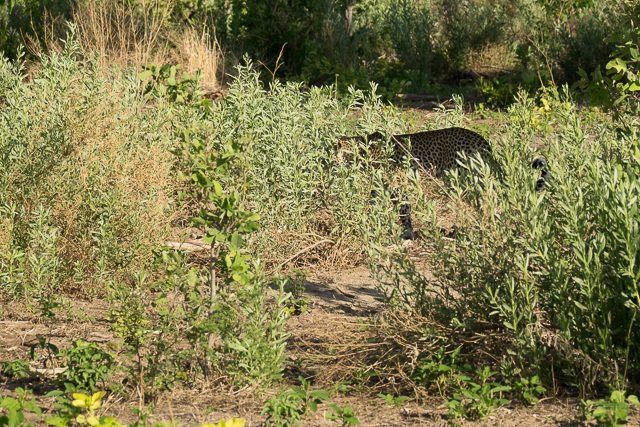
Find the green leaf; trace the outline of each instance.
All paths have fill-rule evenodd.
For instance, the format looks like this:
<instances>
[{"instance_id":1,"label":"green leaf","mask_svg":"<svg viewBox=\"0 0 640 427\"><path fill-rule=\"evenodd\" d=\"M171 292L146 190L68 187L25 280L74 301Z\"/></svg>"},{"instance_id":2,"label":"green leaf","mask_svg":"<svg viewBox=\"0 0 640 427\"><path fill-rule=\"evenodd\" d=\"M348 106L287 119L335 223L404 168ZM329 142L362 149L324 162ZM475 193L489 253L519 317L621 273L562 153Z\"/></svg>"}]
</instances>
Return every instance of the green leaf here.
<instances>
[{"instance_id":1,"label":"green leaf","mask_svg":"<svg viewBox=\"0 0 640 427\"><path fill-rule=\"evenodd\" d=\"M217 181L213 181L212 183L213 185L215 194L219 197L221 197L223 193L222 185Z\"/></svg>"},{"instance_id":2,"label":"green leaf","mask_svg":"<svg viewBox=\"0 0 640 427\"><path fill-rule=\"evenodd\" d=\"M625 404L619 404L614 406L614 415L616 419L617 420L625 422L627 420L628 414L628 406Z\"/></svg>"},{"instance_id":3,"label":"green leaf","mask_svg":"<svg viewBox=\"0 0 640 427\"><path fill-rule=\"evenodd\" d=\"M511 391L512 388L510 386L500 385L502 386L497 386L492 388L491 391L492 393L496 393L505 392Z\"/></svg>"},{"instance_id":4,"label":"green leaf","mask_svg":"<svg viewBox=\"0 0 640 427\"><path fill-rule=\"evenodd\" d=\"M575 306L584 311L587 311L587 307L582 304L576 300L573 301L573 302Z\"/></svg>"},{"instance_id":5,"label":"green leaf","mask_svg":"<svg viewBox=\"0 0 640 427\"><path fill-rule=\"evenodd\" d=\"M17 410L20 408L20 404L16 399L9 397L4 397L0 402L0 407L2 407L9 410Z\"/></svg>"},{"instance_id":6,"label":"green leaf","mask_svg":"<svg viewBox=\"0 0 640 427\"><path fill-rule=\"evenodd\" d=\"M615 71L617 73L622 73L627 71L627 64L622 58L618 57L608 62L606 66L606 69Z\"/></svg>"},{"instance_id":7,"label":"green leaf","mask_svg":"<svg viewBox=\"0 0 640 427\"><path fill-rule=\"evenodd\" d=\"M616 403L624 403L625 399L625 391L616 390L612 392L610 397L610 401Z\"/></svg>"},{"instance_id":8,"label":"green leaf","mask_svg":"<svg viewBox=\"0 0 640 427\"><path fill-rule=\"evenodd\" d=\"M195 182L202 187L208 187L209 185L209 181L207 177L205 176L203 172L198 170L192 174L192 178L194 182Z\"/></svg>"},{"instance_id":9,"label":"green leaf","mask_svg":"<svg viewBox=\"0 0 640 427\"><path fill-rule=\"evenodd\" d=\"M60 416L50 416L46 418L45 422L49 425L55 427L68 427L69 425L69 421L67 418Z\"/></svg>"},{"instance_id":10,"label":"green leaf","mask_svg":"<svg viewBox=\"0 0 640 427\"><path fill-rule=\"evenodd\" d=\"M322 402L327 400L330 399L330 393L325 390L321 389L319 390L315 390L311 392L311 396L316 399L322 401Z\"/></svg>"},{"instance_id":11,"label":"green leaf","mask_svg":"<svg viewBox=\"0 0 640 427\"><path fill-rule=\"evenodd\" d=\"M640 91L640 82L633 82L629 84L628 90L632 92Z\"/></svg>"}]
</instances>

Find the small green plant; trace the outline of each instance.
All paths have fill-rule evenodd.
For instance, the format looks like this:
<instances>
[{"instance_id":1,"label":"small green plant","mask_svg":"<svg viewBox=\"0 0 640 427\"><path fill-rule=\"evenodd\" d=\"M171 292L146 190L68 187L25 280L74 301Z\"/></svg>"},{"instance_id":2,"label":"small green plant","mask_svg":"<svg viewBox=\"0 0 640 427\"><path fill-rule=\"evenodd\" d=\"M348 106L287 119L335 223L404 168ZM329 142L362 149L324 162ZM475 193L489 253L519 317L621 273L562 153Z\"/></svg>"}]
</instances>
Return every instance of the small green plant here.
<instances>
[{"instance_id":1,"label":"small green plant","mask_svg":"<svg viewBox=\"0 0 640 427\"><path fill-rule=\"evenodd\" d=\"M352 426L357 425L360 423L357 417L353 408L347 405L343 406L338 405L334 403L329 403L330 412L326 415L326 419L333 421L339 421L342 427Z\"/></svg>"},{"instance_id":2,"label":"small green plant","mask_svg":"<svg viewBox=\"0 0 640 427\"><path fill-rule=\"evenodd\" d=\"M143 355L149 335L150 322L144 301L147 284L147 275L142 272L135 274L131 283L112 283L109 290L109 300L110 304L109 319L112 330L122 339L126 353L133 359L132 366L127 367L131 376L126 383L133 382L132 387L137 387L140 395L144 396L145 391L144 386L144 360Z\"/></svg>"},{"instance_id":3,"label":"small green plant","mask_svg":"<svg viewBox=\"0 0 640 427\"><path fill-rule=\"evenodd\" d=\"M110 376L114 360L113 356L100 348L97 344L80 339L73 342L71 347L61 351L60 355L64 361L66 369L61 375L61 379L70 385L72 388L91 391L95 391L98 383L104 384Z\"/></svg>"},{"instance_id":4,"label":"small green plant","mask_svg":"<svg viewBox=\"0 0 640 427\"><path fill-rule=\"evenodd\" d=\"M143 66L143 71L138 75L145 85L144 92L158 98L165 98L171 102L176 103L188 103L199 97L198 86L199 75L192 76L187 74L179 75L180 65L174 64L165 64L161 65L152 64Z\"/></svg>"},{"instance_id":5,"label":"small green plant","mask_svg":"<svg viewBox=\"0 0 640 427\"><path fill-rule=\"evenodd\" d=\"M56 392L57 399L56 410L54 414L46 418L46 423L51 426L56 427L68 427L73 425L80 426L103 427L124 427L124 425L112 417L97 415L97 411L102 407L102 400L106 393L103 390L92 394L76 393L72 393L72 400L67 399L62 393Z\"/></svg>"},{"instance_id":6,"label":"small green plant","mask_svg":"<svg viewBox=\"0 0 640 427\"><path fill-rule=\"evenodd\" d=\"M266 402L261 413L267 415L267 426L283 427L300 425L303 416L310 411L315 412L320 404L326 401L330 398L330 394L327 390L320 389L312 390L308 381L300 377L301 385L286 390Z\"/></svg>"},{"instance_id":7,"label":"small green plant","mask_svg":"<svg viewBox=\"0 0 640 427\"><path fill-rule=\"evenodd\" d=\"M244 427L247 421L243 418L233 418L228 420L223 420L217 423L207 423L202 425L202 427Z\"/></svg>"},{"instance_id":8,"label":"small green plant","mask_svg":"<svg viewBox=\"0 0 640 427\"><path fill-rule=\"evenodd\" d=\"M540 397L543 396L546 391L546 389L542 384L540 379L537 375L530 378L521 378L516 381L515 385L515 389L517 393L521 396L521 399L524 404L532 406L537 404L540 400Z\"/></svg>"},{"instance_id":9,"label":"small green plant","mask_svg":"<svg viewBox=\"0 0 640 427\"><path fill-rule=\"evenodd\" d=\"M455 379L457 389L448 402L449 415L455 418L478 419L484 419L498 408L507 404L511 401L502 398L502 394L511 390L511 387L498 384L489 380L497 373L491 371L488 366L482 369L476 372L480 382L474 382L471 377L463 374L457 375Z\"/></svg>"},{"instance_id":10,"label":"small green plant","mask_svg":"<svg viewBox=\"0 0 640 427\"><path fill-rule=\"evenodd\" d=\"M630 404L640 409L640 402L637 396L631 395L625 398L625 391L616 390L612 392L609 398L596 401L587 400L582 402L582 406L585 418L597 420L599 424L609 427L615 427L625 425L629 414Z\"/></svg>"},{"instance_id":11,"label":"small green plant","mask_svg":"<svg viewBox=\"0 0 640 427\"><path fill-rule=\"evenodd\" d=\"M15 391L18 398L8 397L0 398L0 427L32 427L37 424L25 420L25 413L30 413L36 416L36 418L40 418L42 414L42 410L37 404L30 390L18 388Z\"/></svg>"},{"instance_id":12,"label":"small green plant","mask_svg":"<svg viewBox=\"0 0 640 427\"><path fill-rule=\"evenodd\" d=\"M514 102L519 87L509 81L502 81L497 78L487 79L481 76L477 83L478 88L482 94L485 101L488 106L494 108L504 108Z\"/></svg>"},{"instance_id":13,"label":"small green plant","mask_svg":"<svg viewBox=\"0 0 640 427\"><path fill-rule=\"evenodd\" d=\"M411 398L407 396L395 396L391 394L384 394L380 393L382 394L378 394L378 397L382 399L386 404L393 407L397 407L401 406L404 402L411 400Z\"/></svg>"},{"instance_id":14,"label":"small green plant","mask_svg":"<svg viewBox=\"0 0 640 427\"><path fill-rule=\"evenodd\" d=\"M31 370L28 362L21 360L14 360L12 361L6 361L2 363L1 367L1 371L4 376L11 379L18 379L30 377L33 373Z\"/></svg>"},{"instance_id":15,"label":"small green plant","mask_svg":"<svg viewBox=\"0 0 640 427\"><path fill-rule=\"evenodd\" d=\"M50 224L52 210L41 205L34 213L34 217L30 224L29 238L31 251L27 256L27 263L29 270L30 282L28 286L31 295L37 303L37 307L44 319L52 319L55 315L56 310L60 307L61 301L59 290L60 282L60 272L62 268L58 245L60 237L60 229Z\"/></svg>"},{"instance_id":16,"label":"small green plant","mask_svg":"<svg viewBox=\"0 0 640 427\"><path fill-rule=\"evenodd\" d=\"M637 102L640 91L640 26L632 29L629 38L621 42L611 54L611 59L607 62L604 73L599 65L589 76L585 70L579 69L581 80L576 83L576 87L582 89L589 97L591 103L603 105L610 108L618 108L625 105L625 101L633 100Z\"/></svg>"},{"instance_id":17,"label":"small green plant","mask_svg":"<svg viewBox=\"0 0 640 427\"><path fill-rule=\"evenodd\" d=\"M448 354L445 348L441 347L437 351L427 358L420 360L416 368L412 374L412 380L423 387L427 388L433 385L437 387L439 395L443 397L447 395L447 391L451 383L451 378L455 376L460 367L458 367L458 360L462 347L458 347Z\"/></svg>"},{"instance_id":18,"label":"small green plant","mask_svg":"<svg viewBox=\"0 0 640 427\"><path fill-rule=\"evenodd\" d=\"M287 303L287 307L290 315L299 315L307 311L308 305L308 301L304 296L305 287L304 282L304 276L300 273L296 272L295 274L282 279L282 289L291 295Z\"/></svg>"}]
</instances>

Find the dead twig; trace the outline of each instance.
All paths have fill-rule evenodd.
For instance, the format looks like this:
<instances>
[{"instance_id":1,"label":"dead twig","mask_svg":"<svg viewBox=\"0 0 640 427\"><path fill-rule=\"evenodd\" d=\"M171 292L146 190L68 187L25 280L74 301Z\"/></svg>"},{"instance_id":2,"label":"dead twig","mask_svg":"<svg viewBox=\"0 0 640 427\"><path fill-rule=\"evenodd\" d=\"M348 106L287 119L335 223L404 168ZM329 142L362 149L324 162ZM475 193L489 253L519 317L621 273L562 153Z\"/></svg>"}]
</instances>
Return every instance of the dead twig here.
<instances>
[{"instance_id":1,"label":"dead twig","mask_svg":"<svg viewBox=\"0 0 640 427\"><path fill-rule=\"evenodd\" d=\"M310 251L319 246L326 243L336 243L331 239L324 239L310 245L310 246L306 247L299 251L295 254L288 258L273 269L270 273L271 274L297 258L301 255L309 251Z\"/></svg>"}]
</instances>

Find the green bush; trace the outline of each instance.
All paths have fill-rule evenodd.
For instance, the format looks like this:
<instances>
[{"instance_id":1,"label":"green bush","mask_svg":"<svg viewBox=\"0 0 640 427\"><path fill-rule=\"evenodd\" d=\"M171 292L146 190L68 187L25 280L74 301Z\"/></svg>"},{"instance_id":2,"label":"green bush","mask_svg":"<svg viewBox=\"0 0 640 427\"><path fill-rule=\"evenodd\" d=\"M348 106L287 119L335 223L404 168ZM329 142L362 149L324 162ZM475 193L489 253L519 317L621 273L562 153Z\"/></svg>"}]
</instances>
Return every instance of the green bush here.
<instances>
[{"instance_id":1,"label":"green bush","mask_svg":"<svg viewBox=\"0 0 640 427\"><path fill-rule=\"evenodd\" d=\"M404 251L382 254L374 264L382 281L402 302L432 322L428 332L435 344L444 340L453 348L463 343L467 336L480 333L497 341L487 347L498 349L503 375L540 376L543 382L554 376L566 386L577 387L583 392L597 385L620 385L628 381L637 384L640 379L640 361L637 350L640 340L636 323L640 304L640 274L638 270L639 214L636 200L640 195L640 151L637 134L617 134L615 123L598 114L587 115L580 112L567 96L546 92L544 108L537 108L532 99L523 95L509 111L509 123L494 150L504 175L501 182L481 163L470 160L467 166L474 174L450 173L449 208L456 212L454 238L446 238L438 228L428 228L422 233L430 237L423 242L434 277L426 277ZM549 160L551 176L544 192L535 191L536 174L530 167L532 158L537 154L531 147L533 136L541 133L546 136L540 152ZM473 346L464 350L473 353Z\"/></svg>"},{"instance_id":2,"label":"green bush","mask_svg":"<svg viewBox=\"0 0 640 427\"><path fill-rule=\"evenodd\" d=\"M587 400L582 402L583 410L586 420L596 419L599 425L614 427L626 425L631 406L640 407L640 402L635 394L625 397L625 391L613 390L609 398L596 401Z\"/></svg>"},{"instance_id":3,"label":"green bush","mask_svg":"<svg viewBox=\"0 0 640 427\"><path fill-rule=\"evenodd\" d=\"M103 388L111 373L114 359L112 355L104 351L94 343L81 340L77 340L72 343L72 346L61 351L60 355L64 361L66 369L61 375L61 378L77 390L96 391L99 383Z\"/></svg>"},{"instance_id":4,"label":"green bush","mask_svg":"<svg viewBox=\"0 0 640 427\"><path fill-rule=\"evenodd\" d=\"M63 53L42 57L38 68L28 80L20 63L0 62L0 219L0 273L8 286L1 290L14 295L33 294L54 297L62 290L79 290L85 294L96 293L106 278L123 277L152 261L150 249L165 238L171 218L171 202L174 180L171 176L172 159L168 150L172 137L165 124L172 113L168 107L143 111L139 83L132 71L100 70L92 57L82 52L71 38Z\"/></svg>"},{"instance_id":5,"label":"green bush","mask_svg":"<svg viewBox=\"0 0 640 427\"><path fill-rule=\"evenodd\" d=\"M198 85L192 77L178 74L175 67L153 66L139 76L148 79L144 97L150 107L168 104L175 110L170 123L177 142L171 151L176 157L176 171L182 180L179 198L191 207L184 214L189 215L190 226L197 228L203 236L207 249L199 260L168 249L158 250L158 280L153 280L145 273L137 273L132 280L113 283L111 287L111 316L115 332L123 338L125 348L131 357L128 382L148 398L179 383L193 382L198 378L209 380L224 376L230 384L268 384L280 378L284 369L285 351L288 335L284 328L289 313L287 302L290 295L283 290L283 282L278 282L278 291L272 295L259 261L247 249L247 242L258 229L260 217L248 208L247 190L251 182L244 168L247 140L232 134L233 128L225 128L230 123L218 120L219 109L192 89ZM149 306L140 302L146 299L153 301ZM150 336L150 330L159 332Z\"/></svg>"}]
</instances>

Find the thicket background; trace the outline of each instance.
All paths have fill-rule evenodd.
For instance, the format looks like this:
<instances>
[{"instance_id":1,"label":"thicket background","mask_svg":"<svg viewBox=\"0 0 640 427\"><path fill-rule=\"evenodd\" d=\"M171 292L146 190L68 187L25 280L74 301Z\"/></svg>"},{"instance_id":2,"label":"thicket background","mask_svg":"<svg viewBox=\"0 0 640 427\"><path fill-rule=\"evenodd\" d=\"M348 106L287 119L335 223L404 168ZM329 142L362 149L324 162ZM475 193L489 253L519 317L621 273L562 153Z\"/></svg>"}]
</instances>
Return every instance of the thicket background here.
<instances>
[{"instance_id":1,"label":"thicket background","mask_svg":"<svg viewBox=\"0 0 640 427\"><path fill-rule=\"evenodd\" d=\"M427 92L436 84L447 83L457 85L462 80L499 77L503 81L535 88L542 83L575 82L580 68L589 72L605 62L617 42L629 39L638 7L635 1L591 0L550 1L546 0L468 0L460 1L436 0L303 0L294 2L282 0L140 0L119 0L101 3L127 6L145 15L140 21L148 23L151 14L162 20L162 30L156 36L170 38L169 33L189 26L200 33L204 29L220 43L226 54L228 72L246 53L279 76L315 84L337 83L342 90L353 84L365 89L370 81L378 82L387 96L408 91ZM25 37L42 46L50 38L64 37L64 20L72 19L74 7L97 2L6 0L0 8L0 24L7 29L0 36L0 50L10 57L15 57L19 45Z\"/></svg>"}]
</instances>

